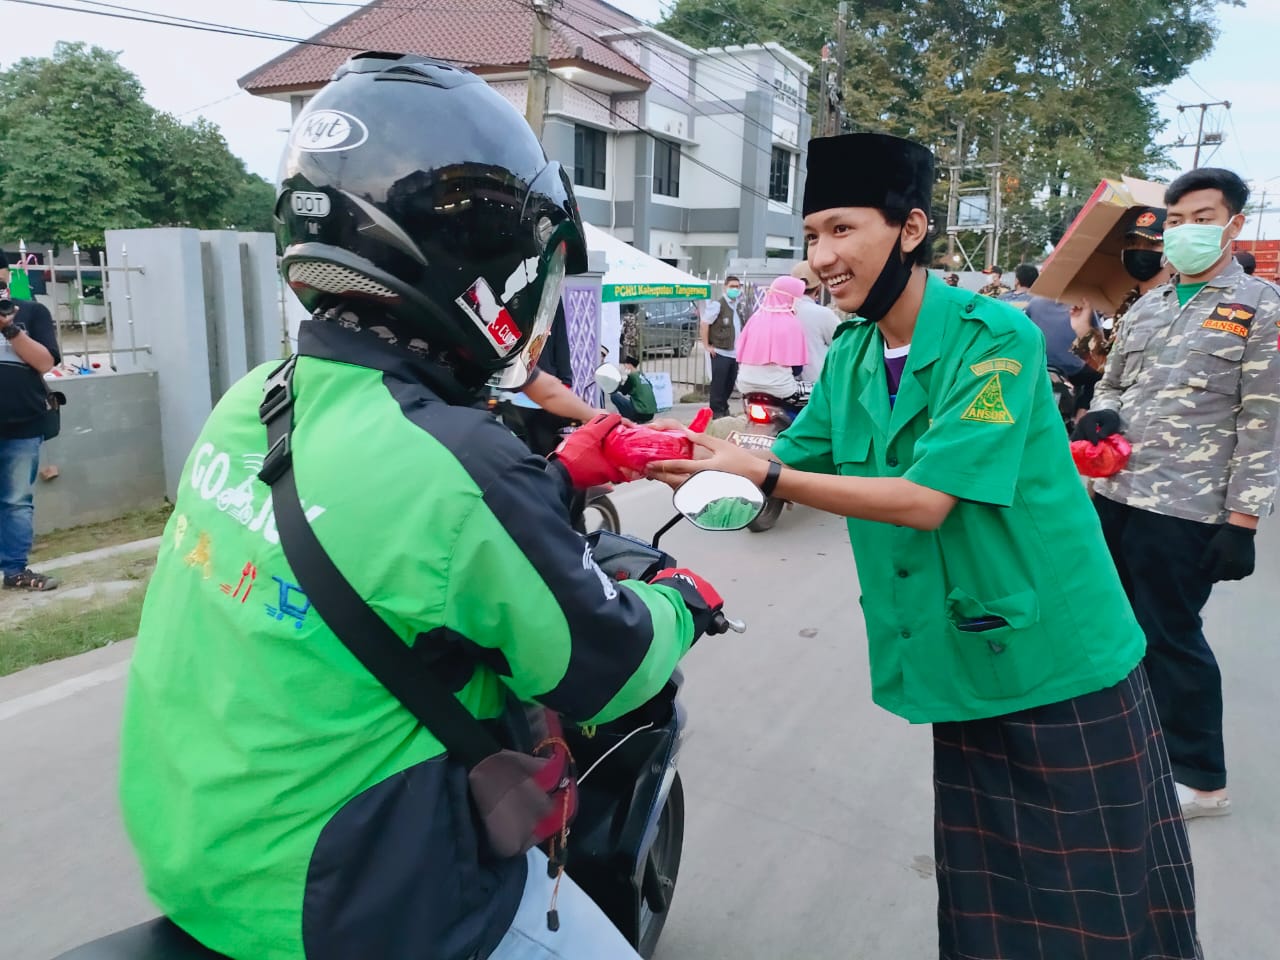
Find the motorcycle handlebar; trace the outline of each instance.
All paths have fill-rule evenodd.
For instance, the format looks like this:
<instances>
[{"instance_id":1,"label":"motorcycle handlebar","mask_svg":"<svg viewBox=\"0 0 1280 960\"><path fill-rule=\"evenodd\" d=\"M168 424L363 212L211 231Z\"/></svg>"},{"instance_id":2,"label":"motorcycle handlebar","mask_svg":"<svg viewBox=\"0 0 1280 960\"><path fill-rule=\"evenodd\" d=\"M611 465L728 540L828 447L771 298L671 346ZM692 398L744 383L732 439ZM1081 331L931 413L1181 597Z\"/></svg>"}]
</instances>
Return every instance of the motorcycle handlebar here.
<instances>
[{"instance_id":1,"label":"motorcycle handlebar","mask_svg":"<svg viewBox=\"0 0 1280 960\"><path fill-rule=\"evenodd\" d=\"M711 625L707 630L708 634L715 635L723 634L732 631L739 634L745 633L747 628L744 622L726 617L722 610L715 613Z\"/></svg>"}]
</instances>

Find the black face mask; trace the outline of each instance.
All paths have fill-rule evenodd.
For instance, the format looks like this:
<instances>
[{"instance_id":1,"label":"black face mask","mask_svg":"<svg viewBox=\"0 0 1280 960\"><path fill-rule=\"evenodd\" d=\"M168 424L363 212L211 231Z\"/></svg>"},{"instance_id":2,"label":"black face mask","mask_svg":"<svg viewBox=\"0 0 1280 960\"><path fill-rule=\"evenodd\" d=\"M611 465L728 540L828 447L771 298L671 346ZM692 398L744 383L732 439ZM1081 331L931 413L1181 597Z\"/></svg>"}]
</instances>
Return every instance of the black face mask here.
<instances>
[{"instance_id":1,"label":"black face mask","mask_svg":"<svg viewBox=\"0 0 1280 960\"><path fill-rule=\"evenodd\" d=\"M1121 257L1124 268L1129 275L1139 282L1147 281L1158 274L1162 268L1163 252L1145 249L1127 249L1122 251Z\"/></svg>"},{"instance_id":2,"label":"black face mask","mask_svg":"<svg viewBox=\"0 0 1280 960\"><path fill-rule=\"evenodd\" d=\"M880 321L898 300L911 277L913 268L903 256L900 244L901 233L895 243L881 272L869 291L862 305L855 311L857 316L876 322Z\"/></svg>"}]
</instances>

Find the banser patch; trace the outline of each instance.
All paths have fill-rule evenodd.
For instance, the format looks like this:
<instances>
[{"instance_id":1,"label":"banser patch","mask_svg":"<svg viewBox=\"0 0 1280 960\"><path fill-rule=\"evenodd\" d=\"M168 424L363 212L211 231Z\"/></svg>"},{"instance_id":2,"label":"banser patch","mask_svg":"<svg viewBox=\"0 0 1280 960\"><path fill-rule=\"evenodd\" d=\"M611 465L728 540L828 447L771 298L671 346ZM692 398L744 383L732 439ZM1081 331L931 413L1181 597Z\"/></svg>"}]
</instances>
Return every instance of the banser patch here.
<instances>
[{"instance_id":1,"label":"banser patch","mask_svg":"<svg viewBox=\"0 0 1280 960\"><path fill-rule=\"evenodd\" d=\"M1233 334L1242 338L1248 338L1252 321L1256 314L1256 308L1241 303L1225 303L1217 305L1211 314L1202 325L1203 328L1219 330Z\"/></svg>"},{"instance_id":2,"label":"banser patch","mask_svg":"<svg viewBox=\"0 0 1280 960\"><path fill-rule=\"evenodd\" d=\"M1005 403L999 373L997 371L985 384L960 419L988 423L1007 423L1011 424L1015 422Z\"/></svg>"}]
</instances>

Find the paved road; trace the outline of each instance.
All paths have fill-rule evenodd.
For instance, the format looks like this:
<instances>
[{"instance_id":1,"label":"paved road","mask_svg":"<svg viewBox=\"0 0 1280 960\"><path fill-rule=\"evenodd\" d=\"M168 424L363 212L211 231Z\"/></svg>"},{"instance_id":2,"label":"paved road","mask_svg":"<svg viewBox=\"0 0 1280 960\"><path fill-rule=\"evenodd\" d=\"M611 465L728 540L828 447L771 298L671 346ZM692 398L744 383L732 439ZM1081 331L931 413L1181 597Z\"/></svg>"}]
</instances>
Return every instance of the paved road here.
<instances>
[{"instance_id":1,"label":"paved road","mask_svg":"<svg viewBox=\"0 0 1280 960\"><path fill-rule=\"evenodd\" d=\"M685 564L704 572L722 589L732 613L749 621L749 633L705 640L685 661L692 732L682 762L689 816L684 865L658 960L928 960L934 950L928 729L910 727L869 704L864 637L856 602L858 592L843 526L838 520L794 509L768 535L700 533L683 524L663 544ZM62 948L150 915L119 825L114 796L116 732L125 647L0 680L0 955L9 960L44 960ZM1275 862L1280 859L1280 782L1272 712L1280 670L1280 525L1272 523L1258 542L1264 558L1254 579L1218 589L1208 616L1225 674L1235 815L1192 825L1208 960L1255 960L1276 956ZM622 515L628 530L645 534L669 515L662 489L649 485L623 495Z\"/></svg>"}]
</instances>

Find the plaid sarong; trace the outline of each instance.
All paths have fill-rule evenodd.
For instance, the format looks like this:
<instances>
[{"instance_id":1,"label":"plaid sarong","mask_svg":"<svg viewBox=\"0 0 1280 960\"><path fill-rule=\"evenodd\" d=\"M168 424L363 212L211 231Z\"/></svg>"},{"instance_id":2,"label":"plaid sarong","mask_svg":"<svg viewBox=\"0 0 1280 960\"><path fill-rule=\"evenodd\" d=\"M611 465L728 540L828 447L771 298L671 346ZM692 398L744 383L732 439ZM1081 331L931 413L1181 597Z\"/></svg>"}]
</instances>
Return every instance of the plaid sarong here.
<instances>
[{"instance_id":1,"label":"plaid sarong","mask_svg":"<svg viewBox=\"0 0 1280 960\"><path fill-rule=\"evenodd\" d=\"M935 725L935 837L939 899L939 953L941 960L1199 960L1190 851L1161 732L1141 665L1117 686L1058 703L989 719Z\"/></svg>"}]
</instances>

